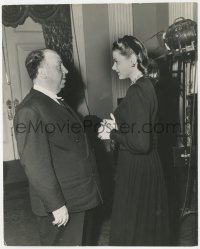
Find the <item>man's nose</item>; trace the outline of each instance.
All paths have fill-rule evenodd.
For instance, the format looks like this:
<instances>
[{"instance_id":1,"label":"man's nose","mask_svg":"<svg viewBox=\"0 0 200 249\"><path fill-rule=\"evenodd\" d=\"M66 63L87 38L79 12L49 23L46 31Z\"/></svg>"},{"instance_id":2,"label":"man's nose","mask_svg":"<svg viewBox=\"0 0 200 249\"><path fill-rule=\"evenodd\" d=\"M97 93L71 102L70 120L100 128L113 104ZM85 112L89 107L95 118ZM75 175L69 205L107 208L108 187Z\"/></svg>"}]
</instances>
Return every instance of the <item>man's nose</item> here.
<instances>
[{"instance_id":1,"label":"man's nose","mask_svg":"<svg viewBox=\"0 0 200 249\"><path fill-rule=\"evenodd\" d=\"M63 66L62 65L62 70L64 74L67 74L68 72L68 70Z\"/></svg>"}]
</instances>

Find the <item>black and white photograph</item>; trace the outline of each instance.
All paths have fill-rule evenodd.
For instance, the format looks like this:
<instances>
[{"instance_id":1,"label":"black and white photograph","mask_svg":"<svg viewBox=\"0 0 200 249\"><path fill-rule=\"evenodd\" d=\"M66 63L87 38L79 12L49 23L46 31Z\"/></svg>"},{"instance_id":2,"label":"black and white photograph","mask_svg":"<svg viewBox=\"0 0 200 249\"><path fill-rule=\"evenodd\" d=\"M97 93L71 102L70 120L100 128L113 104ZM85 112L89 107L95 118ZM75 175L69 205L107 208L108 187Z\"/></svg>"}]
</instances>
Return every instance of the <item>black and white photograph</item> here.
<instances>
[{"instance_id":1,"label":"black and white photograph","mask_svg":"<svg viewBox=\"0 0 200 249\"><path fill-rule=\"evenodd\" d=\"M2 196L3 208L3 246L152 246L167 247L198 246L198 115L198 76L197 72L198 62L198 1L126 1L122 2L62 1L4 1L1 5L2 21L2 94L3 192Z\"/></svg>"}]
</instances>

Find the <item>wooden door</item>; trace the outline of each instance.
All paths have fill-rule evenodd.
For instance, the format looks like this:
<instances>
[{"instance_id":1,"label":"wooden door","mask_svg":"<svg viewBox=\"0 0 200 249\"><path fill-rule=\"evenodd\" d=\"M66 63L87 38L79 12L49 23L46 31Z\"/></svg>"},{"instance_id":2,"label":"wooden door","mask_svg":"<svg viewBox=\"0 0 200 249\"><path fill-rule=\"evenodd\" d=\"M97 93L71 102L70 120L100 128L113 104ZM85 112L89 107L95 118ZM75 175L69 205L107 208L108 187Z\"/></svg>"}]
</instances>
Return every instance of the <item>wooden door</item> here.
<instances>
[{"instance_id":1,"label":"wooden door","mask_svg":"<svg viewBox=\"0 0 200 249\"><path fill-rule=\"evenodd\" d=\"M28 93L32 86L32 82L29 77L25 67L25 60L28 53L33 50L45 47L45 44L41 25L34 22L31 18L27 18L24 24L20 25L16 28L6 27L3 26L2 30L3 42L3 136L3 144L4 148L3 153L3 161L8 161L18 159L18 155L16 145L13 129L13 118L16 105L21 102L25 95Z\"/></svg>"}]
</instances>

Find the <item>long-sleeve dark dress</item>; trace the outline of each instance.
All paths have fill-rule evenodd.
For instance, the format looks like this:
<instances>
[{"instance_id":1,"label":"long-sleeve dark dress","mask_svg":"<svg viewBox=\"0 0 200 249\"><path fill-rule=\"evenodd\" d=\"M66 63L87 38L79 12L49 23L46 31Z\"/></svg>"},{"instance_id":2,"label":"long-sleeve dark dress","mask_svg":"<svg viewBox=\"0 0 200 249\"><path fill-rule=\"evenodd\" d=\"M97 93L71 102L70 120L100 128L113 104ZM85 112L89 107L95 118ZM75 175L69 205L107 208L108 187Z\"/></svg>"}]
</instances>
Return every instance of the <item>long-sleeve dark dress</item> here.
<instances>
[{"instance_id":1,"label":"long-sleeve dark dress","mask_svg":"<svg viewBox=\"0 0 200 249\"><path fill-rule=\"evenodd\" d=\"M135 245L142 246L169 245L169 232L168 209L167 197L162 168L156 146L156 136L154 132L158 107L157 98L152 83L149 78L142 77L134 84L130 86L125 97L116 109L114 113L118 127L118 131L112 130L110 139L114 139L119 145L119 152L116 173L116 181L111 226L110 245L128 246Z\"/></svg>"}]
</instances>

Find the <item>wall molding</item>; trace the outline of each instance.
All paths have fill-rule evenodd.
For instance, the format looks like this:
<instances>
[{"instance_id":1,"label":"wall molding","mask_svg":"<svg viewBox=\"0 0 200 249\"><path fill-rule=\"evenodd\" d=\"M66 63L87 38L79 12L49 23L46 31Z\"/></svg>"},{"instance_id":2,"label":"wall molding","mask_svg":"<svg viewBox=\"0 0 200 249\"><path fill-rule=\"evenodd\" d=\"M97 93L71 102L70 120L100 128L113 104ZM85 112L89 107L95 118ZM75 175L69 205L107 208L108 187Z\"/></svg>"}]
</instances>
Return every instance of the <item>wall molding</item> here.
<instances>
[{"instance_id":1,"label":"wall molding","mask_svg":"<svg viewBox=\"0 0 200 249\"><path fill-rule=\"evenodd\" d=\"M176 18L181 17L182 17L194 20L194 11L193 4L195 3L189 2L183 2L181 3L169 3L169 25L173 24Z\"/></svg>"},{"instance_id":2,"label":"wall molding","mask_svg":"<svg viewBox=\"0 0 200 249\"><path fill-rule=\"evenodd\" d=\"M109 23L110 45L110 51L112 50L112 46L113 42L119 38L124 36L125 35L133 35L133 19L132 8L132 4L108 4L108 13ZM117 98L121 98L125 96L127 90L130 85L130 84L129 80L119 80L117 75L115 74L117 73L112 72L112 84L113 104L113 108L114 110L117 106ZM111 62L113 61L111 58Z\"/></svg>"},{"instance_id":3,"label":"wall molding","mask_svg":"<svg viewBox=\"0 0 200 249\"><path fill-rule=\"evenodd\" d=\"M83 22L83 12L82 5L80 4L72 4L70 8L71 18L72 31L72 35L73 55L74 65L79 71L81 73L82 79L85 85L85 97L88 104L87 78L86 68L85 47L84 29ZM83 116L88 114L88 111L85 103L81 103L77 111ZM80 63L79 65L79 61L80 59Z\"/></svg>"}]
</instances>

